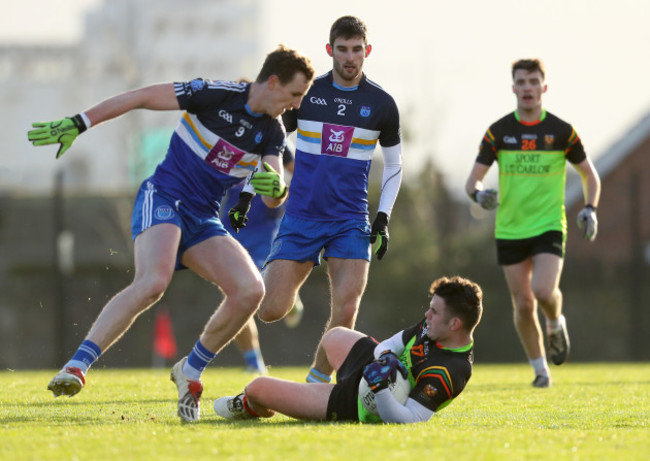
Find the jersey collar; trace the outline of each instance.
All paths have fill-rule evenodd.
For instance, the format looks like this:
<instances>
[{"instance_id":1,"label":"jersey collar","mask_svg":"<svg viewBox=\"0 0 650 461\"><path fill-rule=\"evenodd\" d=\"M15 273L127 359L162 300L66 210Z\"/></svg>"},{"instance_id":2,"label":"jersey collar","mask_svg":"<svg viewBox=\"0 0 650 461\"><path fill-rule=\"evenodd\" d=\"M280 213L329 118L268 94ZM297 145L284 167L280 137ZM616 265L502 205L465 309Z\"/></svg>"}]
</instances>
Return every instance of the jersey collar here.
<instances>
[{"instance_id":1,"label":"jersey collar","mask_svg":"<svg viewBox=\"0 0 650 461\"><path fill-rule=\"evenodd\" d=\"M333 76L333 71L330 71L328 77L333 87L334 87L339 90L344 91L354 91L358 90L360 86L364 83L366 78L365 73L362 73L362 77L357 85L353 87L344 87L339 85L334 81Z\"/></svg>"},{"instance_id":2,"label":"jersey collar","mask_svg":"<svg viewBox=\"0 0 650 461\"><path fill-rule=\"evenodd\" d=\"M440 349L459 353L466 352L472 349L473 345L473 341L471 341L468 345L457 348L448 348L444 347L438 343L436 341L436 346Z\"/></svg>"},{"instance_id":3,"label":"jersey collar","mask_svg":"<svg viewBox=\"0 0 650 461\"><path fill-rule=\"evenodd\" d=\"M262 113L257 113L252 111L249 106L248 103L245 103L244 107L248 114L254 117L262 117L266 114Z\"/></svg>"},{"instance_id":4,"label":"jersey collar","mask_svg":"<svg viewBox=\"0 0 650 461\"><path fill-rule=\"evenodd\" d=\"M514 115L517 121L522 124L528 126L532 126L537 124L545 120L547 114L545 109L542 109L542 112L540 116L539 120L532 122L526 122L521 120L517 110L514 111Z\"/></svg>"}]
</instances>

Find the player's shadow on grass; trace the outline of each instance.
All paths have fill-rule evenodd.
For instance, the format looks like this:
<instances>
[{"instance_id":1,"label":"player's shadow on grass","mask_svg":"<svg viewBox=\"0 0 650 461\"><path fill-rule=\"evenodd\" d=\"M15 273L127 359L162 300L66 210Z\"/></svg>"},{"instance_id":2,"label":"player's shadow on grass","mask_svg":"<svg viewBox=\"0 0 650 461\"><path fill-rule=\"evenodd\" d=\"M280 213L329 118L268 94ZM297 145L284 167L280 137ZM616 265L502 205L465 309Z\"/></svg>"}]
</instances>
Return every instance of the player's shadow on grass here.
<instances>
[{"instance_id":1,"label":"player's shadow on grass","mask_svg":"<svg viewBox=\"0 0 650 461\"><path fill-rule=\"evenodd\" d=\"M77 406L100 407L110 405L117 405L121 406L137 404L159 404L163 403L172 405L172 406L176 404L176 400L166 398L164 399L146 399L124 400L100 401L94 401L67 399L63 400L46 402L28 402L4 403L3 408L24 408L26 404L31 408L45 408L49 409L56 408L61 408L71 406Z\"/></svg>"},{"instance_id":2,"label":"player's shadow on grass","mask_svg":"<svg viewBox=\"0 0 650 461\"><path fill-rule=\"evenodd\" d=\"M615 386L628 385L650 385L650 380L624 380L615 378L590 381L564 381L558 378L550 389L557 388L561 388L566 389L575 387L579 388L588 387L601 387L609 385ZM466 393L473 389L482 392L500 394L507 391L518 390L522 388L526 388L539 391L539 389L535 389L528 381L523 380L516 382L511 382L500 384L489 383L471 384L467 386Z\"/></svg>"},{"instance_id":3,"label":"player's shadow on grass","mask_svg":"<svg viewBox=\"0 0 650 461\"><path fill-rule=\"evenodd\" d=\"M289 426L299 426L303 427L312 426L333 425L340 426L342 422L326 421L310 421L293 419L285 420L280 420L273 418L264 418L255 420L233 421L220 418L218 419L210 419L204 418L199 421L198 424L221 427L227 426L235 428L257 428L262 427L267 428L271 428L275 427L282 428ZM362 423L346 422L342 424L360 424ZM186 423L189 424L196 424L198 423Z\"/></svg>"}]
</instances>

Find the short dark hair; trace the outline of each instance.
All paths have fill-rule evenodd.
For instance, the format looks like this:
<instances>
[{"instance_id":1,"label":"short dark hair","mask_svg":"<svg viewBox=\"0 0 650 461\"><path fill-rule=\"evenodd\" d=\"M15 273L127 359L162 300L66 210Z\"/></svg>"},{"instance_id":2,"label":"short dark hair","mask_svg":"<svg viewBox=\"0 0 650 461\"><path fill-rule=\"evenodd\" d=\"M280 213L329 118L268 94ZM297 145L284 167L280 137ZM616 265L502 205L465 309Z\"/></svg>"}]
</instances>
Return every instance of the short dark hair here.
<instances>
[{"instance_id":1,"label":"short dark hair","mask_svg":"<svg viewBox=\"0 0 650 461\"><path fill-rule=\"evenodd\" d=\"M432 283L429 291L432 296L436 295L442 298L452 315L461 319L463 326L467 331L472 332L480 321L483 309L482 304L483 293L479 285L467 279L457 276L450 277L443 277L439 278Z\"/></svg>"},{"instance_id":2,"label":"short dark hair","mask_svg":"<svg viewBox=\"0 0 650 461\"><path fill-rule=\"evenodd\" d=\"M278 77L281 84L285 85L292 81L295 74L299 72L304 74L308 81L312 80L315 72L310 61L307 57L300 54L295 50L289 48L281 44L277 49L268 54L260 71L256 79L256 83L262 83L268 80L270 76L275 75Z\"/></svg>"},{"instance_id":3,"label":"short dark hair","mask_svg":"<svg viewBox=\"0 0 650 461\"><path fill-rule=\"evenodd\" d=\"M514 80L515 70L524 70L528 72L540 71L543 80L545 77L545 70L543 62L539 59L535 58L533 59L521 59L516 61L512 63L512 76Z\"/></svg>"},{"instance_id":4,"label":"short dark hair","mask_svg":"<svg viewBox=\"0 0 650 461\"><path fill-rule=\"evenodd\" d=\"M329 44L333 45L336 38L340 38L347 39L359 37L363 40L364 44L367 44L367 27L361 19L353 16L343 16L335 21L331 26L329 40Z\"/></svg>"}]
</instances>

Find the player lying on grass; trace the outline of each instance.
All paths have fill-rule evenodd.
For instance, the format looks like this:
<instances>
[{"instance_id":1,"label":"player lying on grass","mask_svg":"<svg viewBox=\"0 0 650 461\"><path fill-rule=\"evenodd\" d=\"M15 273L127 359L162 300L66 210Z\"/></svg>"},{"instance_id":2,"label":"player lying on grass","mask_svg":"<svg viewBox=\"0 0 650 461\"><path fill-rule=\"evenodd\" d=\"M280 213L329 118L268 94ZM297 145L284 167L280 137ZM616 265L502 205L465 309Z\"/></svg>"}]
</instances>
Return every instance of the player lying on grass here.
<instances>
[{"instance_id":1,"label":"player lying on grass","mask_svg":"<svg viewBox=\"0 0 650 461\"><path fill-rule=\"evenodd\" d=\"M272 416L277 412L299 419L314 420L408 423L428 421L435 412L447 406L465 387L472 373L473 349L473 332L482 315L482 290L478 285L466 279L456 276L439 278L430 286L431 300L424 320L379 343L371 337L344 327L337 327L324 334L321 344L330 364L337 372L337 383L301 383L270 377L259 377L252 381L240 395L218 398L213 405L217 414L227 419L249 419ZM389 381L398 373L407 374L412 387L405 405L399 403L388 388ZM363 376L374 393L379 417L368 412L360 402L358 388Z\"/></svg>"}]
</instances>

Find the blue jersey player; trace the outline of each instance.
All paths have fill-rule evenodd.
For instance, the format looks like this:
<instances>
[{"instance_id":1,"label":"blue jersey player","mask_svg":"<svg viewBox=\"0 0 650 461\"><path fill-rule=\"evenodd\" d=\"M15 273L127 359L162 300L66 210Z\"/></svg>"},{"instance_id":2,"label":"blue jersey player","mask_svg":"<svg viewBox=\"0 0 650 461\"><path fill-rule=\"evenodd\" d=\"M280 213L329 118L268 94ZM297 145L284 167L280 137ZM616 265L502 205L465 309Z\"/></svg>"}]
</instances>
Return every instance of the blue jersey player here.
<instances>
[{"instance_id":1,"label":"blue jersey player","mask_svg":"<svg viewBox=\"0 0 650 461\"><path fill-rule=\"evenodd\" d=\"M263 279L246 250L235 240L229 237L219 218L220 203L225 191L253 171L261 159L267 167L266 178L277 184L282 172L280 156L285 146L285 132L279 117L286 110L298 109L313 79L313 69L308 59L281 45L268 55L255 82L243 83L197 79L187 82L156 84L114 96L73 117L46 123L35 123L27 138L36 145L60 144L57 159L65 152L80 133L89 128L138 108L153 110L183 110L180 121L171 138L167 154L152 176L144 181L137 196L132 219L135 265L134 281L106 304L74 356L51 381L48 387L55 395L75 395L83 388L87 371L100 355L115 343L139 315L161 298L171 280L174 270L185 267L220 287L226 296L206 325L191 353L173 366L171 377L179 390L178 415L185 421L198 421L200 397L203 388L200 378L205 367L237 333L258 308L264 293ZM272 208L281 205L286 192L277 187L258 187L258 192L266 194L265 203Z\"/></svg>"},{"instance_id":2,"label":"blue jersey player","mask_svg":"<svg viewBox=\"0 0 650 461\"><path fill-rule=\"evenodd\" d=\"M361 297L366 286L371 252L371 243L377 241L376 254L380 260L386 252L388 241L388 222L401 182L401 147L398 110L392 97L362 73L363 62L371 51L371 45L367 44L365 24L357 17L343 16L333 23L326 50L333 60L333 70L315 80L300 109L283 118L288 131L297 131L295 167L284 217L263 274L267 292L258 315L265 322L279 321L291 309L298 291L314 267L320 264L321 250L326 259L331 287L331 315L325 330L338 326L353 328ZM381 145L384 158L384 168L380 202L377 214L371 228L368 216L368 180L372 156L377 144ZM319 346L307 380L311 382L329 382L333 370Z\"/></svg>"}]
</instances>

